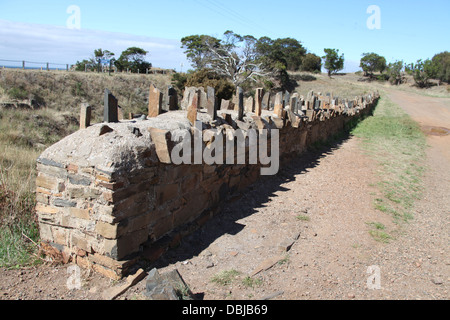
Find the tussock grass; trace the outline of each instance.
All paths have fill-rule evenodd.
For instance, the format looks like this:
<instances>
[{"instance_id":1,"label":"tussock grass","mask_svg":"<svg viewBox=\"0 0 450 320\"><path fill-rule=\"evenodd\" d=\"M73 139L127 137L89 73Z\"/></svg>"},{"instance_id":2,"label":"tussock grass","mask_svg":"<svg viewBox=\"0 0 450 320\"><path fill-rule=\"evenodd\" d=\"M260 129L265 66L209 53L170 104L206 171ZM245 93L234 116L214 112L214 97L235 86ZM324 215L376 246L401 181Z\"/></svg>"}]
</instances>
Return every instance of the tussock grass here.
<instances>
[{"instance_id":1,"label":"tussock grass","mask_svg":"<svg viewBox=\"0 0 450 320\"><path fill-rule=\"evenodd\" d=\"M377 162L379 166L378 172L380 180L378 187L382 195L374 200L375 208L393 216L395 222L406 221L413 218L412 211L415 200L419 199L422 191L422 176L424 169L422 162L425 156L426 140L418 124L411 119L403 110L388 99L386 95L382 95L372 117L367 118L358 124L356 128L352 130L353 134L363 139L363 147ZM381 230L377 229L371 233L379 235Z\"/></svg>"},{"instance_id":2,"label":"tussock grass","mask_svg":"<svg viewBox=\"0 0 450 320\"><path fill-rule=\"evenodd\" d=\"M215 275L211 278L211 282L224 286L228 285L235 281L237 277L241 275L242 274L238 271L233 269L231 270L226 270L222 271Z\"/></svg>"},{"instance_id":3,"label":"tussock grass","mask_svg":"<svg viewBox=\"0 0 450 320\"><path fill-rule=\"evenodd\" d=\"M126 117L128 112L139 113L147 110L148 90L151 82L161 89L165 89L170 82L170 75L138 75L118 74L112 75L91 73L29 70L14 70L6 69L0 71L0 267L19 267L37 262L34 256L36 247L32 242L39 242L38 226L34 210L36 201L35 194L36 159L45 149L78 129L79 123L80 104L87 101L93 108L93 123L102 122L103 114L103 92L107 87L118 99ZM25 105L16 108L21 102Z\"/></svg>"}]
</instances>

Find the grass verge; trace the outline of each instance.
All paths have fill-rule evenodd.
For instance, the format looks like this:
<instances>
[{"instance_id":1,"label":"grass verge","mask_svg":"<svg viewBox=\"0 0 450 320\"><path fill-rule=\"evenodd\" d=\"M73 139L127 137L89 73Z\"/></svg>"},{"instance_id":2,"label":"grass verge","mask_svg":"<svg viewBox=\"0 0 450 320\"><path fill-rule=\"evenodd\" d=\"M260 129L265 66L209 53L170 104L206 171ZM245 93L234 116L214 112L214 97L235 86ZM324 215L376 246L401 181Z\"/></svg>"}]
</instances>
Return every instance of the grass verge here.
<instances>
[{"instance_id":1,"label":"grass verge","mask_svg":"<svg viewBox=\"0 0 450 320\"><path fill-rule=\"evenodd\" d=\"M420 198L422 189L422 177L424 168L421 162L425 156L426 140L418 124L411 119L402 109L391 101L383 94L380 99L372 117L367 118L359 123L350 133L363 139L363 147L379 166L379 179L378 188L381 195L374 200L375 209L393 216L395 222L406 221L413 218L412 212L414 201ZM386 232L375 227L371 231L375 238L379 238L383 241L387 241Z\"/></svg>"}]
</instances>

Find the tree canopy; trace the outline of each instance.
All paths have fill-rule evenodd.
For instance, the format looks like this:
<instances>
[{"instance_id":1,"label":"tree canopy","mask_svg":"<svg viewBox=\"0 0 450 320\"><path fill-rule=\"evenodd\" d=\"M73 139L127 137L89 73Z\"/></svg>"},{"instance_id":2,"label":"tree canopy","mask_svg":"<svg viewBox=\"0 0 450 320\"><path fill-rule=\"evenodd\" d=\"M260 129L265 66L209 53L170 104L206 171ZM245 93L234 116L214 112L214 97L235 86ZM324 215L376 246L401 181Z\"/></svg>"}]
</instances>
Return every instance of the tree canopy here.
<instances>
[{"instance_id":1,"label":"tree canopy","mask_svg":"<svg viewBox=\"0 0 450 320\"><path fill-rule=\"evenodd\" d=\"M340 57L339 54L339 49L335 49L325 48L324 51L325 52L325 56L323 56L325 69L328 71L328 77L332 74L336 73L344 68L344 55L343 53Z\"/></svg>"},{"instance_id":2,"label":"tree canopy","mask_svg":"<svg viewBox=\"0 0 450 320\"><path fill-rule=\"evenodd\" d=\"M115 65L119 71L123 71L128 69L132 72L138 72L145 73L146 69L152 67L151 63L145 61L145 56L149 53L142 48L134 47L130 47L122 52L119 58L115 61Z\"/></svg>"},{"instance_id":3,"label":"tree canopy","mask_svg":"<svg viewBox=\"0 0 450 320\"><path fill-rule=\"evenodd\" d=\"M385 71L387 66L385 58L375 53L363 53L363 56L360 61L360 66L363 70L366 76L368 75L373 77L373 73L377 71L381 72Z\"/></svg>"}]
</instances>

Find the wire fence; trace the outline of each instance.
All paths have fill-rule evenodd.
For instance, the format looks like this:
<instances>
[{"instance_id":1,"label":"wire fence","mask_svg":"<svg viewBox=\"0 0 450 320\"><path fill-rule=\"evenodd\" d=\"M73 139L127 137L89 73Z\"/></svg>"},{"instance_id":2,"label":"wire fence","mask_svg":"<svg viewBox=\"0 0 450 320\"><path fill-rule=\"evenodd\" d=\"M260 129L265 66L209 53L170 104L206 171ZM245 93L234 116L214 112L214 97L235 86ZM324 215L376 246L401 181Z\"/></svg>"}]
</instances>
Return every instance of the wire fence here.
<instances>
[{"instance_id":1,"label":"wire fence","mask_svg":"<svg viewBox=\"0 0 450 320\"><path fill-rule=\"evenodd\" d=\"M72 71L76 71L73 64L65 64L49 62L36 62L32 61L18 60L0 59L0 69L10 68L14 69L33 70L48 70L46 71L55 70ZM86 72L109 72L118 73L117 67L100 64L97 66L88 66L86 65L84 70L79 70ZM127 69L119 73L124 73L159 74L170 74L176 72L171 69L151 68L141 71L133 72Z\"/></svg>"},{"instance_id":2,"label":"wire fence","mask_svg":"<svg viewBox=\"0 0 450 320\"><path fill-rule=\"evenodd\" d=\"M0 59L0 68L5 68L26 69L51 70L64 70L69 71L71 64L65 64L49 62L39 62L20 60L16 60Z\"/></svg>"}]
</instances>

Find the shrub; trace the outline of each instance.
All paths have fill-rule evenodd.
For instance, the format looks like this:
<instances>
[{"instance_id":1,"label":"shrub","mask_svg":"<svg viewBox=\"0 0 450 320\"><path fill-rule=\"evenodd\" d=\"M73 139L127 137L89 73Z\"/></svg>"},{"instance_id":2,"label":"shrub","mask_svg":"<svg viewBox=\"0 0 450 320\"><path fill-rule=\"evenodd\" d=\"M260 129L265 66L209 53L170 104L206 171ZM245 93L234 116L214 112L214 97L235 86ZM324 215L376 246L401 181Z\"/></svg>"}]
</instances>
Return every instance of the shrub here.
<instances>
[{"instance_id":1,"label":"shrub","mask_svg":"<svg viewBox=\"0 0 450 320\"><path fill-rule=\"evenodd\" d=\"M318 71L319 72L321 71L322 63L321 57L311 53L308 53L304 58L303 56L301 70L303 71L314 72Z\"/></svg>"},{"instance_id":2,"label":"shrub","mask_svg":"<svg viewBox=\"0 0 450 320\"><path fill-rule=\"evenodd\" d=\"M225 78L220 76L211 69L203 69L196 72L189 76L188 80L186 82L186 86L199 87L204 87L205 89L209 86L214 88L216 95L219 100L224 99L228 100L231 99L235 90L235 86L231 82Z\"/></svg>"},{"instance_id":3,"label":"shrub","mask_svg":"<svg viewBox=\"0 0 450 320\"><path fill-rule=\"evenodd\" d=\"M450 83L450 52L446 51L435 55L432 59L433 63L437 66L437 72L436 76L440 81L444 81L445 82Z\"/></svg>"},{"instance_id":4,"label":"shrub","mask_svg":"<svg viewBox=\"0 0 450 320\"><path fill-rule=\"evenodd\" d=\"M8 94L12 99L23 100L28 98L28 93L26 90L21 87L14 87L9 90L8 89Z\"/></svg>"}]
</instances>

